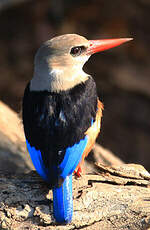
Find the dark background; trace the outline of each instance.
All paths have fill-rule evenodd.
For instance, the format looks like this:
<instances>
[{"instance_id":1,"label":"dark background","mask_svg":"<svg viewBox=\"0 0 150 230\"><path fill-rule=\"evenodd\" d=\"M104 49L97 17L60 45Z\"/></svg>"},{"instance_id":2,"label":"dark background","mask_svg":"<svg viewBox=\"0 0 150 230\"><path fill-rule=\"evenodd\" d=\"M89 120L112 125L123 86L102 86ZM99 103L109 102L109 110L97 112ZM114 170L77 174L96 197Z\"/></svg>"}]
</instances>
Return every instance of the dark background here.
<instances>
[{"instance_id":1,"label":"dark background","mask_svg":"<svg viewBox=\"0 0 150 230\"><path fill-rule=\"evenodd\" d=\"M150 53L150 1L146 0L128 0L124 1L118 0L113 1L107 0L37 0L28 1L10 0L0 1L0 99L18 112L20 112L23 93L26 84L32 78L33 68L33 61L36 50L40 46L42 42L51 38L56 35L67 33L77 33L84 36L89 39L123 37L133 37L134 40L119 47L92 56L84 68L86 72L90 73L96 81L100 99L103 101L105 108L103 116L102 129L98 142L115 153L118 156L125 161L143 164L148 170L150 167Z\"/></svg>"}]
</instances>

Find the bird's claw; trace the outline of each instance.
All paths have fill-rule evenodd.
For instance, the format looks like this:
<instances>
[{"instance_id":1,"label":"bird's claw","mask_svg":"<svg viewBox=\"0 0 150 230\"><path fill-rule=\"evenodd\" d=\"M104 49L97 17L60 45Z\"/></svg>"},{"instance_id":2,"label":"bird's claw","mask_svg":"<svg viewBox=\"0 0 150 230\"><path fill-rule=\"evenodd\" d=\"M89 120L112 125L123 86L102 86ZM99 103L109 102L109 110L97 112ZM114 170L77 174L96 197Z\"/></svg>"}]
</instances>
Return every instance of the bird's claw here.
<instances>
[{"instance_id":1,"label":"bird's claw","mask_svg":"<svg viewBox=\"0 0 150 230\"><path fill-rule=\"evenodd\" d=\"M75 170L74 173L77 178L81 177L81 173L82 173L81 167L79 167L76 172Z\"/></svg>"}]
</instances>

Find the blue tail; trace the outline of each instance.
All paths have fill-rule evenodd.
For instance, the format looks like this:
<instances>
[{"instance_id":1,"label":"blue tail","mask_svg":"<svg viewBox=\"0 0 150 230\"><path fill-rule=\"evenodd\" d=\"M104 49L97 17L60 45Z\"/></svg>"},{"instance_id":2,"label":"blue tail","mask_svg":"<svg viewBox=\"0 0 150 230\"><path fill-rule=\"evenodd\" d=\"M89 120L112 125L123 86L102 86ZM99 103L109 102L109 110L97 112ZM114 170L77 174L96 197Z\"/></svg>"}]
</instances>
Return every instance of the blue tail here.
<instances>
[{"instance_id":1,"label":"blue tail","mask_svg":"<svg viewBox=\"0 0 150 230\"><path fill-rule=\"evenodd\" d=\"M63 161L62 161L59 166L60 174L56 175L53 176L58 176L64 180L63 185L62 183L61 187L57 187L53 188L53 208L54 216L56 220L56 222L61 223L66 223L71 222L72 218L73 210L72 187L72 174L73 172L76 168L79 163L83 153L88 141L88 137L86 135L85 138L81 140L77 143L72 146L67 148L65 152L65 155ZM27 146L33 163L37 171L41 177L49 183L51 183L51 178L52 174L51 174L49 169L45 167L42 157L41 151L36 149L35 147L30 146L30 144L27 140ZM52 167L54 167L53 164Z\"/></svg>"},{"instance_id":2,"label":"blue tail","mask_svg":"<svg viewBox=\"0 0 150 230\"><path fill-rule=\"evenodd\" d=\"M72 175L70 175L66 177L62 185L58 188L54 188L53 191L53 208L54 216L57 222L60 223L67 223L71 222L72 218L73 210L73 206L72 189Z\"/></svg>"}]
</instances>

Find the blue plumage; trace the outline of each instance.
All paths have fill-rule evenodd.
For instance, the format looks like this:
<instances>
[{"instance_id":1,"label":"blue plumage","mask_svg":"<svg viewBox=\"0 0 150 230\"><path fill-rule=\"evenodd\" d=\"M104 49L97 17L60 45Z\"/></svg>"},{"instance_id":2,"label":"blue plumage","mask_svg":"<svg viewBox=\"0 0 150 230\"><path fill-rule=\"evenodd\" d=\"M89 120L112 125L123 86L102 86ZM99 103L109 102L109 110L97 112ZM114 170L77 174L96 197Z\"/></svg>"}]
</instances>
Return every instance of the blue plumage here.
<instances>
[{"instance_id":1,"label":"blue plumage","mask_svg":"<svg viewBox=\"0 0 150 230\"><path fill-rule=\"evenodd\" d=\"M35 168L38 173L44 180L48 182L50 179L49 170L45 167L42 157L41 152L40 150L36 150L35 147L31 147L29 142L27 141L29 140L26 140L27 148L29 152L32 162Z\"/></svg>"},{"instance_id":2,"label":"blue plumage","mask_svg":"<svg viewBox=\"0 0 150 230\"><path fill-rule=\"evenodd\" d=\"M79 84L72 88L61 92L41 91L37 91L31 90L31 81L26 87L23 100L23 122L27 145L32 161L38 173L43 179L49 183L53 190L53 209L56 222L64 222L62 223L70 222L72 218L73 207L72 194L72 172L75 170L81 159L85 149L89 141L89 137L85 136L85 133L93 123L96 117L97 107L97 99L96 86L94 80L90 77L83 83Z\"/></svg>"},{"instance_id":3,"label":"blue plumage","mask_svg":"<svg viewBox=\"0 0 150 230\"><path fill-rule=\"evenodd\" d=\"M73 208L72 189L72 174L75 169L79 163L81 159L82 155L87 144L88 140L87 136L85 136L85 138L81 140L80 141L79 143L75 144L71 147L69 147L66 149L64 158L60 165L58 166L60 170L60 174L59 176L64 179L64 180L63 184L59 187L57 187L53 188L53 206L54 216L57 222L63 223L64 222L70 222L72 219ZM45 181L49 182L51 177L48 168L45 167L40 150L36 150L35 148L30 146L30 145L27 139L26 141L28 150L33 163L35 168L38 173Z\"/></svg>"},{"instance_id":4,"label":"blue plumage","mask_svg":"<svg viewBox=\"0 0 150 230\"><path fill-rule=\"evenodd\" d=\"M69 175L73 173L73 172L77 166L78 165L83 153L88 141L88 139L86 135L85 138L81 140L80 141L79 143L75 144L71 147L68 147L66 150L64 159L60 165L59 166L59 167L61 171L61 177L64 178Z\"/></svg>"},{"instance_id":5,"label":"blue plumage","mask_svg":"<svg viewBox=\"0 0 150 230\"><path fill-rule=\"evenodd\" d=\"M71 175L66 177L62 185L58 188L54 188L53 191L53 208L54 216L57 222L66 223L71 222L72 218L73 210L73 206L72 189L72 173Z\"/></svg>"}]
</instances>

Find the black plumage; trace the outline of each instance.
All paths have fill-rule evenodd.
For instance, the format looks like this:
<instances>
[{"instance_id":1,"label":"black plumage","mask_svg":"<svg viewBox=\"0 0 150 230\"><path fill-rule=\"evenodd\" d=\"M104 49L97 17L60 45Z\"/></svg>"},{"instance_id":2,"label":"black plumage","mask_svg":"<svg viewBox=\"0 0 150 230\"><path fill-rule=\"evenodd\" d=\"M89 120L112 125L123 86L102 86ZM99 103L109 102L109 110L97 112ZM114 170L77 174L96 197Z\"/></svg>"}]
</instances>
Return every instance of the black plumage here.
<instances>
[{"instance_id":1,"label":"black plumage","mask_svg":"<svg viewBox=\"0 0 150 230\"><path fill-rule=\"evenodd\" d=\"M77 85L73 88L69 90L58 92L60 93L54 93L46 91L30 91L30 82L26 87L23 100L23 120L25 135L30 145L41 151L42 156L45 166L51 170L52 170L52 165L57 165L61 163L64 157L65 153L65 149L72 146L78 142L85 137L85 133L87 129L91 126L91 122L95 120L97 108L97 97L96 86L94 81L91 76L85 82ZM56 185L54 184L57 183L57 178L52 178L52 185Z\"/></svg>"}]
</instances>

